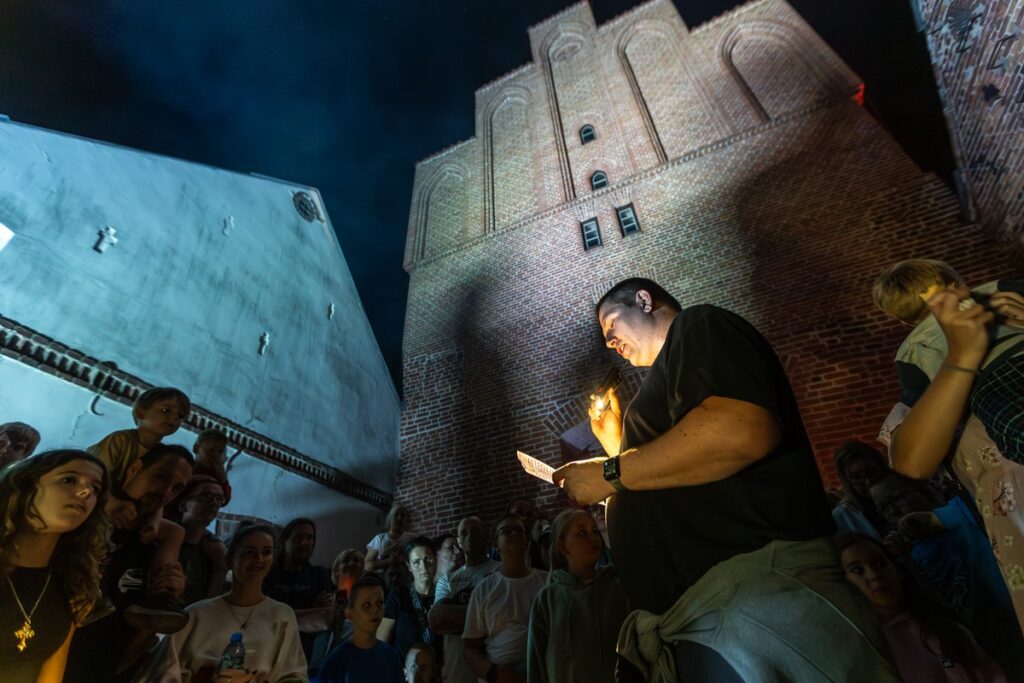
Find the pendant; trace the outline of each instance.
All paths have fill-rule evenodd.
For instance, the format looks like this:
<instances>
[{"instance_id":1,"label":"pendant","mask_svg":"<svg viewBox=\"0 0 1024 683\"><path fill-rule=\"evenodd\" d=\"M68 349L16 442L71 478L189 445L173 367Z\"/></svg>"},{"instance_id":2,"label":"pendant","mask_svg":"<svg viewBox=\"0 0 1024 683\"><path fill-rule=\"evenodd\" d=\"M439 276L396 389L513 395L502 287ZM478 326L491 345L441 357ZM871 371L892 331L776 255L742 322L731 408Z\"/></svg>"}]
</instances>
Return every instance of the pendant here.
<instances>
[{"instance_id":1,"label":"pendant","mask_svg":"<svg viewBox=\"0 0 1024 683\"><path fill-rule=\"evenodd\" d=\"M27 641L35 636L35 633L31 626L30 621L26 620L22 627L13 633L19 641L17 648L19 652L23 652L27 646Z\"/></svg>"}]
</instances>

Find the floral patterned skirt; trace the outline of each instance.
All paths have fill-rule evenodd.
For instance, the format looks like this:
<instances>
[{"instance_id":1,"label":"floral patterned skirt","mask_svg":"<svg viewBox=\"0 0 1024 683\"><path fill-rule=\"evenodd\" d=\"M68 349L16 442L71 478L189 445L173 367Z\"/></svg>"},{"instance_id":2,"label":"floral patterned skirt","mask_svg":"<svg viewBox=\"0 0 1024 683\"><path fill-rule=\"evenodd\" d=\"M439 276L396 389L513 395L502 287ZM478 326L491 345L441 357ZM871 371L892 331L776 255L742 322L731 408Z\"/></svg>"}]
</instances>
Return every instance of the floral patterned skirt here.
<instances>
[{"instance_id":1,"label":"floral patterned skirt","mask_svg":"<svg viewBox=\"0 0 1024 683\"><path fill-rule=\"evenodd\" d=\"M967 422L957 446L952 465L957 476L966 489L972 494L983 517L984 525L1012 599L1019 623L1024 627L1024 500L1017 500L1024 492L1024 467L1003 457L979 420L972 415Z\"/></svg>"}]
</instances>

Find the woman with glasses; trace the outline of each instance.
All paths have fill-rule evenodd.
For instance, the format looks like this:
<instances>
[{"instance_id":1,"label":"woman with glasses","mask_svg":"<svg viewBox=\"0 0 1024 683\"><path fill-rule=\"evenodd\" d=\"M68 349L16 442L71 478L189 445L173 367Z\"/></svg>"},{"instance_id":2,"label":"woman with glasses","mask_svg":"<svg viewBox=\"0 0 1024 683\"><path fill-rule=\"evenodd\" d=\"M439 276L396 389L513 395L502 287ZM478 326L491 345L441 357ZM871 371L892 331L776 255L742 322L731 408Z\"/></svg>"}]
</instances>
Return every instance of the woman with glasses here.
<instances>
[{"instance_id":1,"label":"woman with glasses","mask_svg":"<svg viewBox=\"0 0 1024 683\"><path fill-rule=\"evenodd\" d=\"M466 663L477 678L492 683L499 680L508 683L526 683L528 634L530 611L534 598L547 582L548 572L530 568L526 561L529 538L526 526L520 517L509 515L502 519L497 528L497 543L501 556L501 567L485 578L474 588L469 601L463 637Z\"/></svg>"},{"instance_id":2,"label":"woman with glasses","mask_svg":"<svg viewBox=\"0 0 1024 683\"><path fill-rule=\"evenodd\" d=\"M187 577L185 591L181 599L184 606L219 595L222 591L227 570L225 545L209 531L208 527L216 518L225 501L224 491L219 481L209 475L196 475L191 478L179 499L185 538L178 558Z\"/></svg>"}]
</instances>

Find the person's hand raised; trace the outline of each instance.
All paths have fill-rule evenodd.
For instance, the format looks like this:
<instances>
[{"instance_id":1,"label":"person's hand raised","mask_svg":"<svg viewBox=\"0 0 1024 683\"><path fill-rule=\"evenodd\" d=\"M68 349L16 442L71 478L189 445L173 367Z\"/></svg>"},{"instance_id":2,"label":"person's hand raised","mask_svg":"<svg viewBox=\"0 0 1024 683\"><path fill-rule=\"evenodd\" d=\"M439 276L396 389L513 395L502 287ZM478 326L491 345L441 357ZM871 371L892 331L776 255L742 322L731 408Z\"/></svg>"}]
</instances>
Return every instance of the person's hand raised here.
<instances>
[{"instance_id":1,"label":"person's hand raised","mask_svg":"<svg viewBox=\"0 0 1024 683\"><path fill-rule=\"evenodd\" d=\"M994 314L977 303L960 310L958 297L953 291L942 291L928 299L928 306L936 318L947 339L948 349L947 360L950 364L975 370L981 363L988 351L989 341L988 326L994 321Z\"/></svg>"},{"instance_id":2,"label":"person's hand raised","mask_svg":"<svg viewBox=\"0 0 1024 683\"><path fill-rule=\"evenodd\" d=\"M127 529L133 527L138 518L138 513L134 504L130 501L121 500L111 496L106 503L104 510L114 527L118 529Z\"/></svg>"},{"instance_id":3,"label":"person's hand raised","mask_svg":"<svg viewBox=\"0 0 1024 683\"><path fill-rule=\"evenodd\" d=\"M335 593L331 591L324 591L317 595L313 603L313 607L318 608L333 608L335 603Z\"/></svg>"},{"instance_id":4,"label":"person's hand raised","mask_svg":"<svg viewBox=\"0 0 1024 683\"><path fill-rule=\"evenodd\" d=\"M1024 327L1024 297L1020 293L1008 291L997 291L990 296L989 303L990 310L1000 316L1007 324L1018 327Z\"/></svg>"},{"instance_id":5,"label":"person's hand raised","mask_svg":"<svg viewBox=\"0 0 1024 683\"><path fill-rule=\"evenodd\" d=\"M591 396L591 402L588 412L592 431L609 455L617 455L622 436L622 413L618 396L614 388L610 388L606 393L600 396Z\"/></svg>"}]
</instances>

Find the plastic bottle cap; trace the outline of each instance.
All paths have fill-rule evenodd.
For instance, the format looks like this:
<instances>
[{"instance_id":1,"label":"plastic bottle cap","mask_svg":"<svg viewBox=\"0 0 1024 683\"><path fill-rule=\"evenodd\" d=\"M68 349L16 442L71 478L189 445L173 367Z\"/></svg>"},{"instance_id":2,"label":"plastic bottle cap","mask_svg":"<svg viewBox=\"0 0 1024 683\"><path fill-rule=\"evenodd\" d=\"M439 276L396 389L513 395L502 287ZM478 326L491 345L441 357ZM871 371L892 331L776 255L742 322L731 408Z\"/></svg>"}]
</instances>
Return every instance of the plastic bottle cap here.
<instances>
[{"instance_id":1,"label":"plastic bottle cap","mask_svg":"<svg viewBox=\"0 0 1024 683\"><path fill-rule=\"evenodd\" d=\"M230 640L232 643L237 642L241 642L244 635L240 632L236 632L231 635Z\"/></svg>"}]
</instances>

